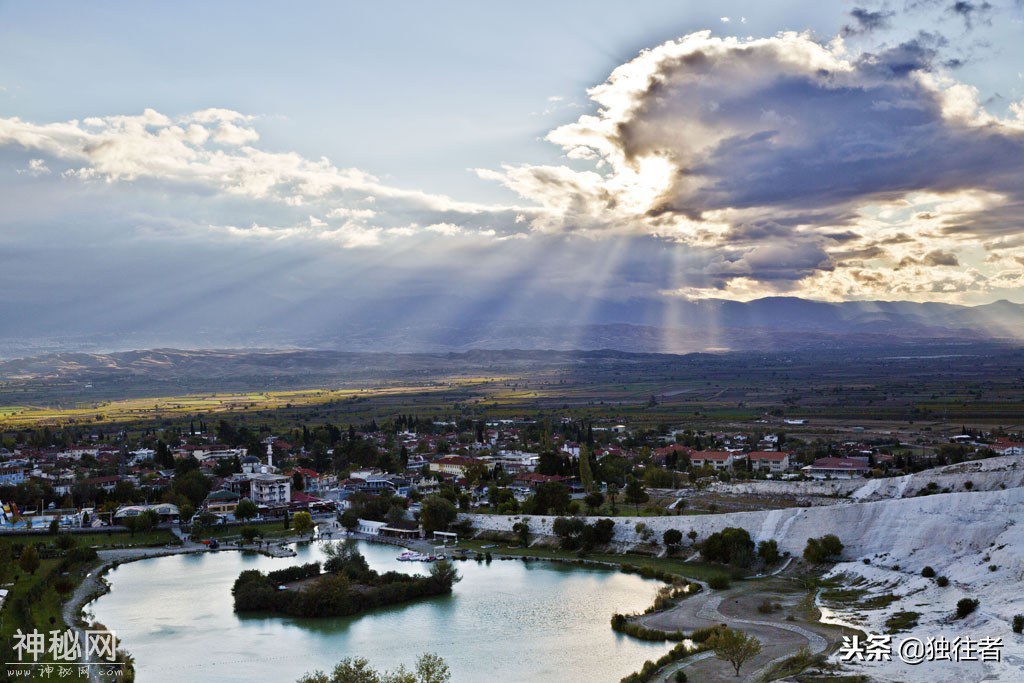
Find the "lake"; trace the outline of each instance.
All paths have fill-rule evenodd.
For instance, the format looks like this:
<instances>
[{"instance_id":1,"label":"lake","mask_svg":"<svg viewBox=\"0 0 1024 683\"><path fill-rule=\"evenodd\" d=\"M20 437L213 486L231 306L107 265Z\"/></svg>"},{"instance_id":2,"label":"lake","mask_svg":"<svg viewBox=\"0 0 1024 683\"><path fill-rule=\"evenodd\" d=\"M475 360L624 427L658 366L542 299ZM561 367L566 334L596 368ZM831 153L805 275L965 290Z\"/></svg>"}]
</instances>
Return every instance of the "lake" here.
<instances>
[{"instance_id":1,"label":"lake","mask_svg":"<svg viewBox=\"0 0 1024 683\"><path fill-rule=\"evenodd\" d=\"M243 569L269 570L323 559L317 544L298 545L298 557L282 559L232 551L163 557L124 564L106 574L113 590L88 606L96 620L117 633L124 648L134 656L139 682L150 683L265 681L288 683L317 668L328 672L342 657L366 657L376 669L392 669L403 663L411 668L419 654L430 651L442 655L451 669L454 683L494 681L614 682L669 650L670 644L639 642L611 631L610 615L644 610L652 603L660 583L612 571L542 562L494 561L489 565L473 561L455 563L462 577L452 594L346 618L308 619L239 616L233 612L230 587ZM373 569L426 573L429 564L397 562L400 548L360 542L359 547Z\"/></svg>"}]
</instances>

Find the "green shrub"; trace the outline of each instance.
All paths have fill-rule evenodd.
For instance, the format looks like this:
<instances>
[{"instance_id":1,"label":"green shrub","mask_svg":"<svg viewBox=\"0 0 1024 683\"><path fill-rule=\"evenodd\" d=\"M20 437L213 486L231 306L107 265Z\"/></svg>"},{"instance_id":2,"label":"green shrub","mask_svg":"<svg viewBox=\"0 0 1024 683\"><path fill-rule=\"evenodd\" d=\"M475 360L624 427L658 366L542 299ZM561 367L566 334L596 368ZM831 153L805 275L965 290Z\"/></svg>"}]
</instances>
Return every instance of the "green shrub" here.
<instances>
[{"instance_id":1,"label":"green shrub","mask_svg":"<svg viewBox=\"0 0 1024 683\"><path fill-rule=\"evenodd\" d=\"M901 611L895 613L886 620L885 624L887 629L887 633L891 634L910 629L917 626L920 614L916 612L906 611Z\"/></svg>"},{"instance_id":2,"label":"green shrub","mask_svg":"<svg viewBox=\"0 0 1024 683\"><path fill-rule=\"evenodd\" d=\"M926 578L933 578L937 575L935 571L931 566L927 566L922 569L921 575Z\"/></svg>"},{"instance_id":3,"label":"green shrub","mask_svg":"<svg viewBox=\"0 0 1024 683\"><path fill-rule=\"evenodd\" d=\"M773 539L759 541L757 548L757 556L767 565L772 565L778 562L781 558L778 546L777 541Z\"/></svg>"},{"instance_id":4,"label":"green shrub","mask_svg":"<svg viewBox=\"0 0 1024 683\"><path fill-rule=\"evenodd\" d=\"M936 584L940 587L947 587L949 584L949 579L944 576L940 576L936 578Z\"/></svg>"},{"instance_id":5,"label":"green shrub","mask_svg":"<svg viewBox=\"0 0 1024 683\"><path fill-rule=\"evenodd\" d=\"M844 547L839 538L833 534L829 534L818 538L809 538L803 554L805 560L813 564L819 564L837 559L841 554Z\"/></svg>"},{"instance_id":6,"label":"green shrub","mask_svg":"<svg viewBox=\"0 0 1024 683\"><path fill-rule=\"evenodd\" d=\"M1020 633L1024 632L1024 614L1018 614L1013 617L1012 624L1012 629L1014 633Z\"/></svg>"},{"instance_id":7,"label":"green shrub","mask_svg":"<svg viewBox=\"0 0 1024 683\"><path fill-rule=\"evenodd\" d=\"M721 531L713 533L701 544L700 551L703 558L708 561L732 565L736 567L746 568L750 566L755 556L755 545L749 534L745 529L734 527L727 527Z\"/></svg>"},{"instance_id":8,"label":"green shrub","mask_svg":"<svg viewBox=\"0 0 1024 683\"><path fill-rule=\"evenodd\" d=\"M978 599L964 598L959 600L956 607L956 618L960 619L964 618L974 612L980 604Z\"/></svg>"},{"instance_id":9,"label":"green shrub","mask_svg":"<svg viewBox=\"0 0 1024 683\"><path fill-rule=\"evenodd\" d=\"M723 574L718 574L711 577L708 581L709 587L715 590L724 590L730 587L729 577Z\"/></svg>"}]
</instances>

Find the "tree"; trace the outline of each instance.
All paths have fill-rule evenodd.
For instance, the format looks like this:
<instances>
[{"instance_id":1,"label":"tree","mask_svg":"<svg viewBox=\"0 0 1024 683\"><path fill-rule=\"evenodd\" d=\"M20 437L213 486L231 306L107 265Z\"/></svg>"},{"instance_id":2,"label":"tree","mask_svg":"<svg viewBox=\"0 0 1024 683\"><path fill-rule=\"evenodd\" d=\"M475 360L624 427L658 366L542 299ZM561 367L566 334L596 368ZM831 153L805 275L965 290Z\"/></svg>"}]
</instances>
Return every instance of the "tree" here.
<instances>
[{"instance_id":1,"label":"tree","mask_svg":"<svg viewBox=\"0 0 1024 683\"><path fill-rule=\"evenodd\" d=\"M534 514L544 515L550 512L556 515L563 515L567 513L571 499L571 492L567 487L557 482L544 482L536 486L530 511Z\"/></svg>"},{"instance_id":2,"label":"tree","mask_svg":"<svg viewBox=\"0 0 1024 683\"><path fill-rule=\"evenodd\" d=\"M2 543L0 546L0 585L8 581L10 570L13 566L11 547L9 543Z\"/></svg>"},{"instance_id":3,"label":"tree","mask_svg":"<svg viewBox=\"0 0 1024 683\"><path fill-rule=\"evenodd\" d=\"M451 673L443 658L431 653L425 653L417 659L415 670L410 671L403 665L391 672L379 672L372 668L366 658L346 658L337 664L330 675L318 671L303 676L297 683L450 683Z\"/></svg>"},{"instance_id":4,"label":"tree","mask_svg":"<svg viewBox=\"0 0 1024 683\"><path fill-rule=\"evenodd\" d=\"M804 559L813 564L818 564L830 561L839 557L844 547L839 538L833 534L829 534L818 538L809 538L803 554Z\"/></svg>"},{"instance_id":5,"label":"tree","mask_svg":"<svg viewBox=\"0 0 1024 683\"><path fill-rule=\"evenodd\" d=\"M619 487L613 482L609 482L607 488L607 496L610 502L611 512L612 515L617 514L616 498L619 493Z\"/></svg>"},{"instance_id":6,"label":"tree","mask_svg":"<svg viewBox=\"0 0 1024 683\"><path fill-rule=\"evenodd\" d=\"M667 529L663 534L663 542L668 548L673 549L677 547L681 543L683 536L681 531L677 529Z\"/></svg>"},{"instance_id":7,"label":"tree","mask_svg":"<svg viewBox=\"0 0 1024 683\"><path fill-rule=\"evenodd\" d=\"M728 628L721 628L709 639L708 643L714 652L715 656L719 659L730 662L733 666L737 678L743 664L748 660L761 652L761 644L759 640L740 631Z\"/></svg>"},{"instance_id":8,"label":"tree","mask_svg":"<svg viewBox=\"0 0 1024 683\"><path fill-rule=\"evenodd\" d=\"M580 478L584 491L589 493L593 486L593 474L591 466L589 449L585 446L580 448L579 465Z\"/></svg>"},{"instance_id":9,"label":"tree","mask_svg":"<svg viewBox=\"0 0 1024 683\"><path fill-rule=\"evenodd\" d=\"M340 523L350 532L354 531L358 526L358 522L359 518L357 512L349 508L342 513Z\"/></svg>"},{"instance_id":10,"label":"tree","mask_svg":"<svg viewBox=\"0 0 1024 683\"><path fill-rule=\"evenodd\" d=\"M192 469L175 476L172 485L173 492L184 496L196 507L200 506L205 499L210 490L210 481L197 469ZM198 464L193 458L184 458L178 461L178 465L189 462Z\"/></svg>"},{"instance_id":11,"label":"tree","mask_svg":"<svg viewBox=\"0 0 1024 683\"><path fill-rule=\"evenodd\" d=\"M263 533L258 528L251 526L242 527L239 532L243 540L247 543L253 543L258 537L262 537Z\"/></svg>"},{"instance_id":12,"label":"tree","mask_svg":"<svg viewBox=\"0 0 1024 683\"><path fill-rule=\"evenodd\" d=\"M249 498L242 498L237 505L234 512L235 518L241 521L246 521L257 516L258 512L258 509L255 503Z\"/></svg>"},{"instance_id":13,"label":"tree","mask_svg":"<svg viewBox=\"0 0 1024 683\"><path fill-rule=\"evenodd\" d=\"M28 574L33 574L40 567L40 560L34 545L30 544L23 549L19 562L19 567Z\"/></svg>"},{"instance_id":14,"label":"tree","mask_svg":"<svg viewBox=\"0 0 1024 683\"><path fill-rule=\"evenodd\" d=\"M173 454L168 446L163 440L159 440L155 449L154 460L159 467L166 469L172 469L175 464Z\"/></svg>"},{"instance_id":15,"label":"tree","mask_svg":"<svg viewBox=\"0 0 1024 683\"><path fill-rule=\"evenodd\" d=\"M780 555L777 541L773 539L759 541L757 548L757 555L765 565L772 565L776 563L780 560Z\"/></svg>"},{"instance_id":16,"label":"tree","mask_svg":"<svg viewBox=\"0 0 1024 683\"><path fill-rule=\"evenodd\" d=\"M581 539L587 524L580 518L574 517L570 518L562 517L557 517L552 524L552 530L555 535L559 537L561 548L568 550L573 550L578 549L581 545Z\"/></svg>"},{"instance_id":17,"label":"tree","mask_svg":"<svg viewBox=\"0 0 1024 683\"><path fill-rule=\"evenodd\" d=\"M663 468L651 466L644 471L643 480L646 486L653 488L675 488L676 480L675 475L671 472Z\"/></svg>"},{"instance_id":18,"label":"tree","mask_svg":"<svg viewBox=\"0 0 1024 683\"><path fill-rule=\"evenodd\" d=\"M594 512L600 508L604 501L604 496L600 491L595 491L587 494L584 498L584 502L588 510L588 514L594 514Z\"/></svg>"},{"instance_id":19,"label":"tree","mask_svg":"<svg viewBox=\"0 0 1024 683\"><path fill-rule=\"evenodd\" d=\"M439 495L433 495L428 497L423 501L421 509L420 520L426 533L431 533L435 531L444 531L457 517L457 511L455 505L449 500Z\"/></svg>"},{"instance_id":20,"label":"tree","mask_svg":"<svg viewBox=\"0 0 1024 683\"><path fill-rule=\"evenodd\" d=\"M302 491L304 488L304 479L302 473L297 470L293 472L292 479L292 488L296 491Z\"/></svg>"},{"instance_id":21,"label":"tree","mask_svg":"<svg viewBox=\"0 0 1024 683\"><path fill-rule=\"evenodd\" d=\"M514 524L512 529L516 536L521 547L528 547L530 538L529 519L523 519L523 520Z\"/></svg>"},{"instance_id":22,"label":"tree","mask_svg":"<svg viewBox=\"0 0 1024 683\"><path fill-rule=\"evenodd\" d=\"M468 487L474 490L486 477L488 472L483 463L474 460L464 471L464 478Z\"/></svg>"},{"instance_id":23,"label":"tree","mask_svg":"<svg viewBox=\"0 0 1024 683\"><path fill-rule=\"evenodd\" d=\"M744 568L750 566L754 557L755 545L749 534L745 529L734 527L727 527L721 531L713 533L701 544L700 553L707 561L718 562Z\"/></svg>"},{"instance_id":24,"label":"tree","mask_svg":"<svg viewBox=\"0 0 1024 683\"><path fill-rule=\"evenodd\" d=\"M424 653L417 661L416 667L417 683L448 683L452 677L449 669L443 658L433 653Z\"/></svg>"},{"instance_id":25,"label":"tree","mask_svg":"<svg viewBox=\"0 0 1024 683\"><path fill-rule=\"evenodd\" d=\"M635 504L636 514L639 515L639 504L647 502L649 497L642 482L634 477L630 477L627 481L626 487L624 493L624 500L628 503Z\"/></svg>"},{"instance_id":26,"label":"tree","mask_svg":"<svg viewBox=\"0 0 1024 683\"><path fill-rule=\"evenodd\" d=\"M446 588L450 590L453 584L461 580L457 570L452 563L446 560L442 560L431 565L429 570L430 578L441 587Z\"/></svg>"},{"instance_id":27,"label":"tree","mask_svg":"<svg viewBox=\"0 0 1024 683\"><path fill-rule=\"evenodd\" d=\"M54 589L62 596L66 596L74 590L75 584L73 580L69 577L63 577L63 576L55 579L52 584Z\"/></svg>"},{"instance_id":28,"label":"tree","mask_svg":"<svg viewBox=\"0 0 1024 683\"><path fill-rule=\"evenodd\" d=\"M311 514L308 512L298 512L293 515L293 520L292 522L295 532L300 535L304 535L307 533L311 533L314 529L314 525Z\"/></svg>"}]
</instances>

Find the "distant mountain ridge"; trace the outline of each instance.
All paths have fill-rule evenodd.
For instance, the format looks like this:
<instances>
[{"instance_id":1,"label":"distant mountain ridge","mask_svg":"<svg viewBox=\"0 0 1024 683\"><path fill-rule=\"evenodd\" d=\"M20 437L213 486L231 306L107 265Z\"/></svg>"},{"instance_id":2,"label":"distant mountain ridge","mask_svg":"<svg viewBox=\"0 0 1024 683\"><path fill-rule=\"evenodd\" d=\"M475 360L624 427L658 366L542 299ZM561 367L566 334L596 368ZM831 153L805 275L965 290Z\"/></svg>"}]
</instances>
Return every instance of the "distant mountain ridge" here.
<instances>
[{"instance_id":1,"label":"distant mountain ridge","mask_svg":"<svg viewBox=\"0 0 1024 683\"><path fill-rule=\"evenodd\" d=\"M345 314L344 307L327 299L315 299L286 316L237 324L209 325L209 321L161 320L148 326L103 327L75 336L70 332L57 339L40 332L19 338L0 339L0 358L24 357L64 351L110 352L144 348L294 348L366 352L425 353L461 352L476 349L612 349L629 352L684 353L711 351L777 350L872 346L928 340L1003 341L1015 344L1024 339L1024 305L1003 300L981 306L895 301L824 302L791 297L769 297L746 302L717 299L698 300L636 299L625 301L592 300L584 303L564 297L518 296L514 308L497 296L476 299L453 297L440 300L414 296L401 297L375 306L366 306L359 315Z\"/></svg>"}]
</instances>

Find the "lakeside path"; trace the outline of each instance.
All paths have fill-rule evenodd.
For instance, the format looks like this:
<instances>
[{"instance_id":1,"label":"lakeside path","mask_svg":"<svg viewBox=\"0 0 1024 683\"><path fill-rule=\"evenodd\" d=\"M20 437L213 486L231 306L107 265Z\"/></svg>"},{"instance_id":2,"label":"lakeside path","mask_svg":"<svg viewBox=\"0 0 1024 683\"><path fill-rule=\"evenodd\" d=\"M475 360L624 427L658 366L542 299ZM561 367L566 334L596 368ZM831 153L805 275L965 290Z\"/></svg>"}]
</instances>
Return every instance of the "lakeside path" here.
<instances>
[{"instance_id":1,"label":"lakeside path","mask_svg":"<svg viewBox=\"0 0 1024 683\"><path fill-rule=\"evenodd\" d=\"M780 619L763 618L751 619L744 616L756 612L756 604L765 596L759 591L752 591L747 584L724 591L711 591L703 584L704 590L665 611L641 616L637 621L647 627L668 631L680 630L687 632L725 623L731 627L742 627L743 631L758 638L762 644L762 652L747 664L740 680L757 681L771 666L792 656L802 647L807 647L813 655L827 650L836 637L827 628L808 623L798 624ZM704 652L667 666L659 673L658 681L671 681L675 672L686 668L691 679L709 683L720 683L737 680L730 664L716 659L712 652Z\"/></svg>"}]
</instances>

